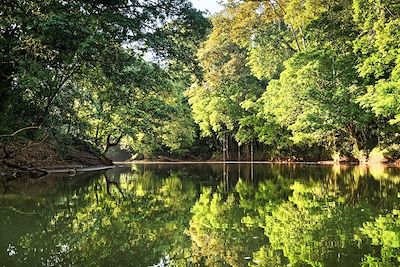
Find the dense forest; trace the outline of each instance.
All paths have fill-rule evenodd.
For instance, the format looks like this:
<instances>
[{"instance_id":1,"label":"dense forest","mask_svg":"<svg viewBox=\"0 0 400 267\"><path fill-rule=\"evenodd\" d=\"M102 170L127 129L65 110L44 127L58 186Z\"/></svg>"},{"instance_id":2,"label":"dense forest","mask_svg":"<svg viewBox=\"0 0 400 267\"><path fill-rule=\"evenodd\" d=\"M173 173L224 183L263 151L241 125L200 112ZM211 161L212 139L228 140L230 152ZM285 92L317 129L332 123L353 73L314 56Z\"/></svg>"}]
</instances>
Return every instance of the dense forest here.
<instances>
[{"instance_id":1,"label":"dense forest","mask_svg":"<svg viewBox=\"0 0 400 267\"><path fill-rule=\"evenodd\" d=\"M117 146L143 158L154 158L158 156L208 158L244 159L254 150L255 158L264 160L289 158L308 160L352 158L361 161L400 158L400 2L391 0L295 0L249 1L229 0L222 3L224 9L218 14L208 15L196 10L188 0L163 0L153 1L121 0L104 1L76 0L71 1L51 0L34 1L6 0L0 2L0 134L8 134L26 127L31 129L20 134L29 139L55 139L62 143L80 140L104 153Z\"/></svg>"}]
</instances>

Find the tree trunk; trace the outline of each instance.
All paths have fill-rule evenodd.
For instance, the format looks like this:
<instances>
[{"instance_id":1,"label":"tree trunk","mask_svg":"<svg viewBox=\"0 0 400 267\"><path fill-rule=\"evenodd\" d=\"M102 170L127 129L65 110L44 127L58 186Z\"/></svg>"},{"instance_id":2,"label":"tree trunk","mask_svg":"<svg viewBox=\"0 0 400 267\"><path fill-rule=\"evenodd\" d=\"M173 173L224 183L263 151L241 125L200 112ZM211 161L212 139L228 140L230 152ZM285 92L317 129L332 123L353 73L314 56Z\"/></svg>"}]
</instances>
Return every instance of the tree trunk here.
<instances>
[{"instance_id":1,"label":"tree trunk","mask_svg":"<svg viewBox=\"0 0 400 267\"><path fill-rule=\"evenodd\" d=\"M251 143L251 162L255 161L254 160L254 153L253 140Z\"/></svg>"},{"instance_id":2,"label":"tree trunk","mask_svg":"<svg viewBox=\"0 0 400 267\"><path fill-rule=\"evenodd\" d=\"M241 160L240 149L241 144L239 142L238 145L238 162L242 161Z\"/></svg>"},{"instance_id":3,"label":"tree trunk","mask_svg":"<svg viewBox=\"0 0 400 267\"><path fill-rule=\"evenodd\" d=\"M107 136L107 140L105 149L103 153L104 154L106 154L111 147L116 146L118 145L123 137L122 133L116 140L117 141L112 142L111 139L112 134L110 134Z\"/></svg>"},{"instance_id":4,"label":"tree trunk","mask_svg":"<svg viewBox=\"0 0 400 267\"><path fill-rule=\"evenodd\" d=\"M0 138L9 137L13 137L17 135L18 133L28 130L34 129L38 129L41 127L34 126L30 126L28 127L22 128L18 130L13 133L9 134L6 134L0 135Z\"/></svg>"},{"instance_id":5,"label":"tree trunk","mask_svg":"<svg viewBox=\"0 0 400 267\"><path fill-rule=\"evenodd\" d=\"M96 146L100 145L99 144L99 127L100 123L99 122L96 126L95 142Z\"/></svg>"},{"instance_id":6,"label":"tree trunk","mask_svg":"<svg viewBox=\"0 0 400 267\"><path fill-rule=\"evenodd\" d=\"M230 159L229 152L229 139L227 135L226 136L226 157L228 161Z\"/></svg>"},{"instance_id":7,"label":"tree trunk","mask_svg":"<svg viewBox=\"0 0 400 267\"><path fill-rule=\"evenodd\" d=\"M367 161L367 157L366 153L364 149L360 143L357 134L356 129L354 129L354 125L353 124L349 124L347 127L349 132L350 139L352 140L354 146L352 154L358 159L360 164L365 164Z\"/></svg>"},{"instance_id":8,"label":"tree trunk","mask_svg":"<svg viewBox=\"0 0 400 267\"><path fill-rule=\"evenodd\" d=\"M225 160L225 135L222 141L222 150L223 160L225 163L226 158Z\"/></svg>"}]
</instances>

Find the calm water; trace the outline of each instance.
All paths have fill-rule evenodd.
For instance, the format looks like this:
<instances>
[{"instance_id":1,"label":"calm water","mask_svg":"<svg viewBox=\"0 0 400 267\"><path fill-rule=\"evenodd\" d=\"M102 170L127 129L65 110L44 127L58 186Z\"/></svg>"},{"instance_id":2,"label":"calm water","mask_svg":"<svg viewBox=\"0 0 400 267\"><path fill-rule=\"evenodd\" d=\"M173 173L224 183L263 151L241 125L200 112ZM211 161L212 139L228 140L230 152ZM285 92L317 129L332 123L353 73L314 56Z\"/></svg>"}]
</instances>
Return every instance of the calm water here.
<instances>
[{"instance_id":1,"label":"calm water","mask_svg":"<svg viewBox=\"0 0 400 267\"><path fill-rule=\"evenodd\" d=\"M400 169L379 167L341 167L304 165L232 164L199 164L175 165L135 165L113 169L105 172L71 177L54 176L37 180L2 181L0 188L0 266L349 266L400 266Z\"/></svg>"}]
</instances>

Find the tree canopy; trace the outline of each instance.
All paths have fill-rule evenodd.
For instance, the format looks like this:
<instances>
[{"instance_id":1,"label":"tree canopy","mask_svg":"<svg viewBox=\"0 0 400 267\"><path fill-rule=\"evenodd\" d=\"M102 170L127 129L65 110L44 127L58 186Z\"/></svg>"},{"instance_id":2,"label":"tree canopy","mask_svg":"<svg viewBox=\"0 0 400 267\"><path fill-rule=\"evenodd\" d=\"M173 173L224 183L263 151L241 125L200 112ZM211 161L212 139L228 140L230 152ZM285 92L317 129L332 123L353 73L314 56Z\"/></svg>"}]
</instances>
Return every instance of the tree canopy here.
<instances>
[{"instance_id":1,"label":"tree canopy","mask_svg":"<svg viewBox=\"0 0 400 267\"><path fill-rule=\"evenodd\" d=\"M203 79L189 90L189 102L192 107L195 120L204 134L227 132L240 144L255 141L266 144L271 151L293 151L297 146L309 151L314 147L320 147L336 158L340 155L346 155L364 161L374 148L383 149L398 143L398 121L399 93L397 89L398 77L398 49L400 41L397 31L399 5L391 1L353 1L347 0L331 1L286 0L282 1L226 1L224 10L213 17L213 30L198 52L199 61L205 72Z\"/></svg>"},{"instance_id":2,"label":"tree canopy","mask_svg":"<svg viewBox=\"0 0 400 267\"><path fill-rule=\"evenodd\" d=\"M395 160L398 154L400 125L399 54L400 45L399 24L400 5L394 1L332 0L222 1L223 11L207 17L186 0L162 1L62 1L58 0L28 1L17 0L1 2L0 123L2 131L9 132L25 126L40 126L52 134L78 137L104 151L116 144L147 157L163 154L187 155L194 151L216 150L220 142L224 144L223 151L240 153L240 145L254 143L264 160L278 156L298 156L304 159L313 154L318 160L330 154L335 160L345 155L365 162L372 151L392 151L385 154Z\"/></svg>"},{"instance_id":3,"label":"tree canopy","mask_svg":"<svg viewBox=\"0 0 400 267\"><path fill-rule=\"evenodd\" d=\"M136 148L145 143L148 154L161 149L169 149L180 153L192 145L196 131L192 118L184 115L188 108L183 92L191 81L193 75L201 75L194 55L197 45L208 31L209 23L200 11L194 9L189 1L66 1L51 0L47 1L4 1L0 4L1 20L1 53L0 124L3 132L26 126L39 126L56 134L73 135L105 150L111 145L122 139L127 144L133 138ZM181 124L189 127L189 131L183 130Z\"/></svg>"}]
</instances>

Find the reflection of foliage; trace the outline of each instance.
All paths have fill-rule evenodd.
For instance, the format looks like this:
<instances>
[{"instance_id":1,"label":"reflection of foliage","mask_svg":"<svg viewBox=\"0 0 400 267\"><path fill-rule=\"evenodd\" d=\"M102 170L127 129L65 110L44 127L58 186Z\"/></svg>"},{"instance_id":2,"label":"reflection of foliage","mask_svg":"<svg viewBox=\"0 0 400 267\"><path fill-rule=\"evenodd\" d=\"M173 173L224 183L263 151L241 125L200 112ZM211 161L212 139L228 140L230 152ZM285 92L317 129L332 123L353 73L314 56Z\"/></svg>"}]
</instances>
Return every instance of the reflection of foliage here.
<instances>
[{"instance_id":1,"label":"reflection of foliage","mask_svg":"<svg viewBox=\"0 0 400 267\"><path fill-rule=\"evenodd\" d=\"M257 188L249 184L244 182L241 180L237 183L236 188L240 196L240 206L246 210L246 216L241 220L247 225L257 225L262 224L262 219L265 215L270 213L275 207L287 199L291 192L290 185L293 181L290 179L286 179L280 175L278 175L275 180L269 180L260 182Z\"/></svg>"},{"instance_id":2,"label":"reflection of foliage","mask_svg":"<svg viewBox=\"0 0 400 267\"><path fill-rule=\"evenodd\" d=\"M281 255L280 251L273 250L264 246L260 248L260 250L253 254L254 260L252 261L256 264L251 266L272 267L279 266L283 266L287 264L284 264L285 261L283 256Z\"/></svg>"},{"instance_id":3,"label":"reflection of foliage","mask_svg":"<svg viewBox=\"0 0 400 267\"><path fill-rule=\"evenodd\" d=\"M400 214L400 210L393 210L392 214L389 214L385 216L380 216L372 222L366 222L361 230L362 234L366 236L372 240L372 244L380 247L381 255L380 257L374 257L369 254L364 257L363 265L368 266L398 266L400 263L400 220L399 216Z\"/></svg>"},{"instance_id":4,"label":"reflection of foliage","mask_svg":"<svg viewBox=\"0 0 400 267\"><path fill-rule=\"evenodd\" d=\"M342 202L344 200L331 195L324 195L320 188L316 187L307 187L299 183L295 183L292 187L294 191L288 202L283 203L275 210L270 215L265 217L265 230L266 234L269 238L272 248L276 250L282 250L284 254L292 264L307 264L315 266L352 264L358 264L361 253L352 237L355 227L359 226L361 222L368 218L371 213L357 205L352 207ZM341 261L343 256L345 262Z\"/></svg>"},{"instance_id":5,"label":"reflection of foliage","mask_svg":"<svg viewBox=\"0 0 400 267\"><path fill-rule=\"evenodd\" d=\"M396 185L400 183L400 175L397 171L396 173L396 169L389 168L385 168L385 165L379 164L375 164L377 165L371 165L369 168L369 170L372 176L377 180L390 180L393 184L397 184Z\"/></svg>"},{"instance_id":6,"label":"reflection of foliage","mask_svg":"<svg viewBox=\"0 0 400 267\"><path fill-rule=\"evenodd\" d=\"M163 262L174 266L357 266L361 264L375 266L399 266L400 232L398 187L394 178L399 175L397 169L378 170L371 167L344 167L332 169L328 167L298 167L289 168L276 165L254 169L256 176L269 179L239 178L248 170L228 168L229 180L215 180L221 169L192 169L186 166L174 170L171 166L146 166L136 167L126 174L126 168L107 171L103 179L94 180L91 185L68 191L52 201L35 201L34 205L21 204L21 211L36 209L41 215L41 225L32 232L23 236L15 248L14 260L19 260L19 265L123 265L148 266ZM384 174L388 177L383 179L378 173ZM393 214L385 215L393 209ZM209 175L209 180L203 178Z\"/></svg>"},{"instance_id":7,"label":"reflection of foliage","mask_svg":"<svg viewBox=\"0 0 400 267\"><path fill-rule=\"evenodd\" d=\"M193 240L193 250L195 261L199 263L201 262L208 266L224 266L224 262L230 266L244 266L247 258L251 255L253 244L258 242L253 241L253 237L257 238L260 233L259 229L254 229L248 228L240 222L244 214L238 203L234 195L230 193L225 200L220 193L211 194L211 189L205 189L192 209L193 216L190 222L190 227L188 232Z\"/></svg>"},{"instance_id":8,"label":"reflection of foliage","mask_svg":"<svg viewBox=\"0 0 400 267\"><path fill-rule=\"evenodd\" d=\"M186 242L188 238L184 236L185 223L188 219L187 211L193 202L196 194L191 184L182 184L179 178L172 176L155 185L147 182L141 183L141 176L137 176L135 180L129 180L133 177L126 177L127 181L120 181L120 186L125 195L121 195L117 188L113 187L107 192L107 183L97 183L83 194L74 196L74 200L65 204L71 207L59 211L50 222L46 229L24 237L21 244L25 250L36 258L46 258L47 262L59 263L82 264L87 266L131 264L133 259L140 259L140 264L149 265L157 263L163 258L168 257L171 261L183 258L184 250L179 249L187 246L180 244ZM48 245L59 250L52 250L48 256L36 249L51 236L54 243Z\"/></svg>"},{"instance_id":9,"label":"reflection of foliage","mask_svg":"<svg viewBox=\"0 0 400 267\"><path fill-rule=\"evenodd\" d=\"M277 169L270 179L261 181L256 185L239 178L233 191L225 195L206 188L192 209L193 215L191 220L189 233L193 242L193 250L195 262L207 265L220 266L226 264L230 266L244 266L246 257L250 251L248 266L285 266L289 264L293 266L358 266L366 253L374 251L369 242L361 242L355 237L364 222L373 216L396 204L392 196L396 193L396 188L389 180L378 186L369 174L369 169L361 168L325 169L312 169L313 173L306 171L285 174ZM259 239L263 243L251 243L253 233L258 231L260 225L265 231L264 238ZM317 179L316 174L324 179Z\"/></svg>"}]
</instances>

